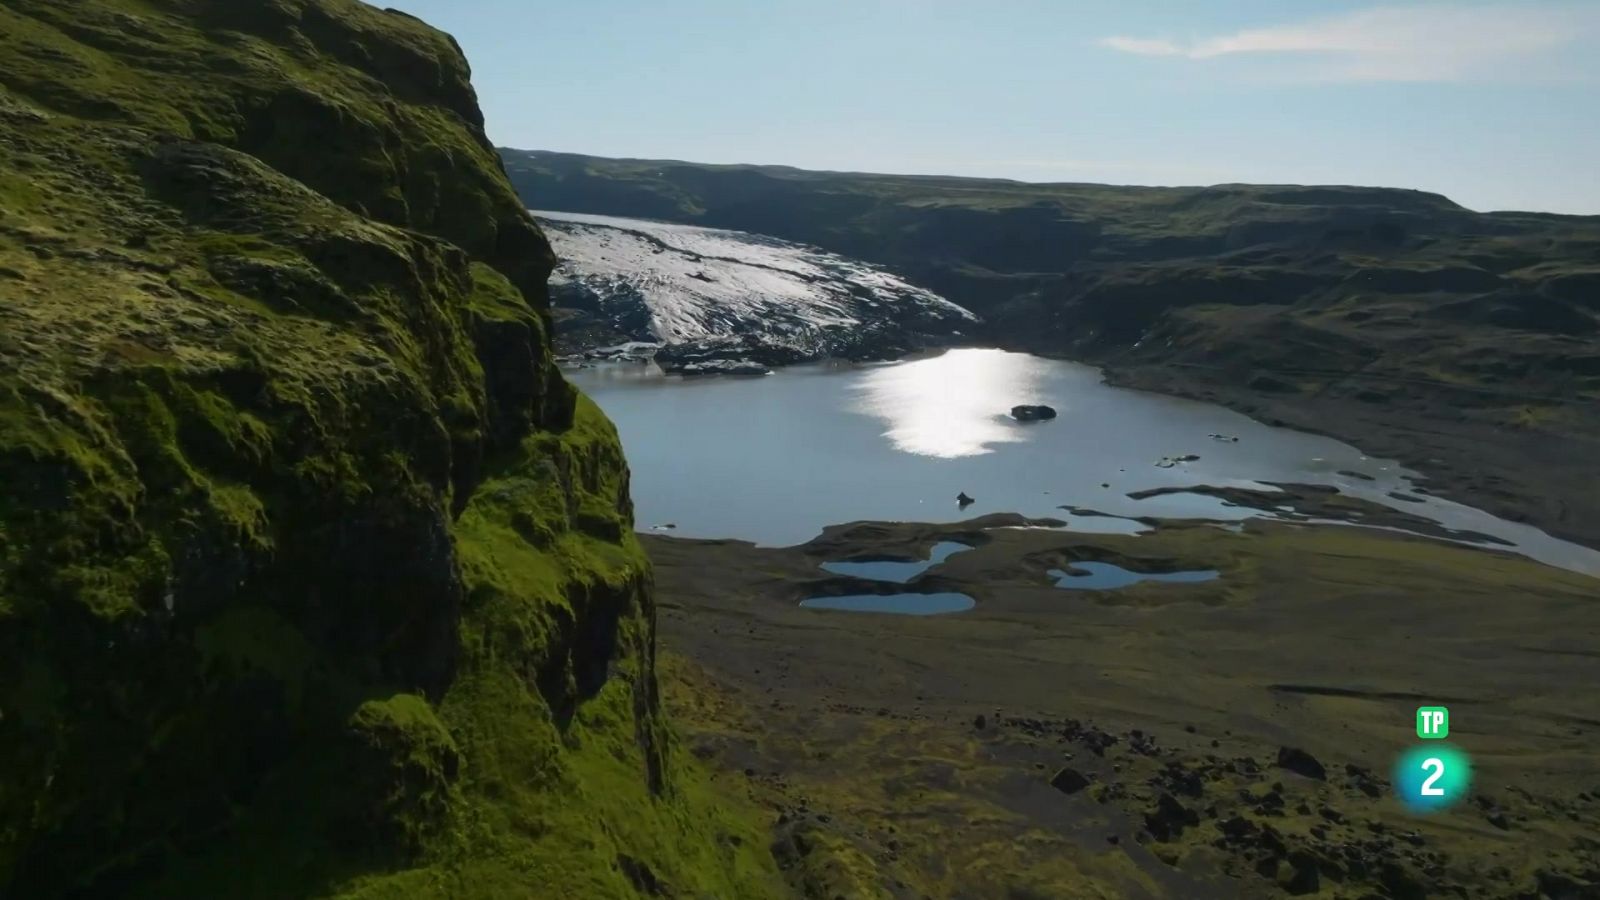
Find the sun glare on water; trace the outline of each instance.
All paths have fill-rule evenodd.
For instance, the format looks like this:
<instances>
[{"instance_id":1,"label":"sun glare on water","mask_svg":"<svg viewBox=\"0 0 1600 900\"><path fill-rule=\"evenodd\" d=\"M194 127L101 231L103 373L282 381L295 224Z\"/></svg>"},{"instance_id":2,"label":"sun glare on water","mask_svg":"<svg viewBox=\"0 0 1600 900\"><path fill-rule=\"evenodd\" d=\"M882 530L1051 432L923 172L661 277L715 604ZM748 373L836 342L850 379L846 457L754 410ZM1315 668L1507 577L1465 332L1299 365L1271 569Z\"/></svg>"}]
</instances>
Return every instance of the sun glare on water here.
<instances>
[{"instance_id":1,"label":"sun glare on water","mask_svg":"<svg viewBox=\"0 0 1600 900\"><path fill-rule=\"evenodd\" d=\"M899 451L927 457L955 458L992 453L995 445L1026 440L1025 428L1009 418L1008 411L1014 405L1046 402L1040 395L1040 385L1048 369L1042 361L1024 354L986 349L956 349L939 356L872 370L857 385L855 411L883 420L887 426L884 434Z\"/></svg>"}]
</instances>

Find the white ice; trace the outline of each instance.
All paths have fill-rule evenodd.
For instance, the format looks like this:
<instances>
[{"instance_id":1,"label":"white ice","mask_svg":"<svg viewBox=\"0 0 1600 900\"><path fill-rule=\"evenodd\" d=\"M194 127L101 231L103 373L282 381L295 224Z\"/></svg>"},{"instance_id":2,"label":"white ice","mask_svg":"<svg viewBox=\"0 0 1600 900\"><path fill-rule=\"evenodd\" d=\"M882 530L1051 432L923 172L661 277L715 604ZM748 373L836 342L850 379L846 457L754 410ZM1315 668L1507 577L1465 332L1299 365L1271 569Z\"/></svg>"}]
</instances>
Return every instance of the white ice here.
<instances>
[{"instance_id":1,"label":"white ice","mask_svg":"<svg viewBox=\"0 0 1600 900\"><path fill-rule=\"evenodd\" d=\"M750 233L623 218L560 212L535 211L561 261L552 283L577 282L604 299L641 295L649 311L653 337L670 344L754 330L776 333L798 333L836 326L851 326L890 317L895 304L912 304L941 319L975 320L971 313L933 293L910 284L877 267L811 247Z\"/></svg>"}]
</instances>

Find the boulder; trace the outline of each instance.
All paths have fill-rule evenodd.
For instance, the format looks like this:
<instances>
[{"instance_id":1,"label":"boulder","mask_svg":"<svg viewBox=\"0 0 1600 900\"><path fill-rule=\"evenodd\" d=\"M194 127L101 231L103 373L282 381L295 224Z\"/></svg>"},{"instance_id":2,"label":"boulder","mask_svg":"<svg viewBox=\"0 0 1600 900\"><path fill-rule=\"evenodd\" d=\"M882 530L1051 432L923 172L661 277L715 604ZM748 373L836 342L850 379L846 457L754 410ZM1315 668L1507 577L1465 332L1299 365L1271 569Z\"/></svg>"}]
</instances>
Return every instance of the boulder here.
<instances>
[{"instance_id":1,"label":"boulder","mask_svg":"<svg viewBox=\"0 0 1600 900\"><path fill-rule=\"evenodd\" d=\"M1078 793L1090 785L1089 779L1077 770L1069 767L1060 769L1052 778L1050 785L1062 793L1070 795Z\"/></svg>"},{"instance_id":2,"label":"boulder","mask_svg":"<svg viewBox=\"0 0 1600 900\"><path fill-rule=\"evenodd\" d=\"M1018 421L1035 421L1052 419L1057 416L1057 411L1052 407L1045 405L1018 405L1011 408L1010 415Z\"/></svg>"},{"instance_id":3,"label":"boulder","mask_svg":"<svg viewBox=\"0 0 1600 900\"><path fill-rule=\"evenodd\" d=\"M1320 780L1326 780L1326 771L1322 763L1303 749L1285 746L1280 748L1276 762L1279 767L1311 779Z\"/></svg>"}]
</instances>

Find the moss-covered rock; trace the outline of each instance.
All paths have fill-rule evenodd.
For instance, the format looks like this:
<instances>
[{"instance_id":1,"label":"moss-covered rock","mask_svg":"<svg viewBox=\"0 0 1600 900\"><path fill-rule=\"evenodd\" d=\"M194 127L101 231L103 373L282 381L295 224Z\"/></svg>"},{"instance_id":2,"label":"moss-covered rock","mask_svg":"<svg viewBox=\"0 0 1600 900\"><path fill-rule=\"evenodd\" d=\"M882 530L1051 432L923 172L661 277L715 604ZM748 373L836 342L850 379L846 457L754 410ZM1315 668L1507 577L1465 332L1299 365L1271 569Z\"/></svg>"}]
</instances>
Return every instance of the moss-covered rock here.
<instances>
[{"instance_id":1,"label":"moss-covered rock","mask_svg":"<svg viewBox=\"0 0 1600 900\"><path fill-rule=\"evenodd\" d=\"M552 253L508 185L483 131L466 64L451 39L408 17L348 0L8 0L0 9L0 896L628 895L644 883L728 896L763 892L772 867L721 839L750 825L715 805L672 753L656 695L649 568L632 538L625 463L611 425L554 370L543 309Z\"/></svg>"},{"instance_id":2,"label":"moss-covered rock","mask_svg":"<svg viewBox=\"0 0 1600 900\"><path fill-rule=\"evenodd\" d=\"M391 698L365 701L350 718L347 734L357 761L354 774L362 783L351 795L360 805L354 808L347 837L396 845L412 853L424 846L428 835L444 817L451 806L451 789L460 770L460 753L451 735L425 698L412 694L398 694Z\"/></svg>"}]
</instances>

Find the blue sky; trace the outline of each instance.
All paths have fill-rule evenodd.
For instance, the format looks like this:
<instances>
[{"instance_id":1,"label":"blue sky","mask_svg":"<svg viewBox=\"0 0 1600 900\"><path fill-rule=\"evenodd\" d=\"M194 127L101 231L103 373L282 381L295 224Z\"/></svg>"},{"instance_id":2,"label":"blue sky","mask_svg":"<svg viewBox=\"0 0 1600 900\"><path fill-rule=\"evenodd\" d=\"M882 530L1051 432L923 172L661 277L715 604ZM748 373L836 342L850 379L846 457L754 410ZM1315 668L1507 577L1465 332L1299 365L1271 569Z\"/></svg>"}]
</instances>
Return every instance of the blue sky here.
<instances>
[{"instance_id":1,"label":"blue sky","mask_svg":"<svg viewBox=\"0 0 1600 900\"><path fill-rule=\"evenodd\" d=\"M1372 184L1437 190L1470 207L1600 214L1600 0L1459 0L1421 4L1316 0L737 0L383 0L455 34L467 52L494 142L512 147L709 162L777 163L813 168L1142 184L1193 184L1231 181Z\"/></svg>"}]
</instances>

